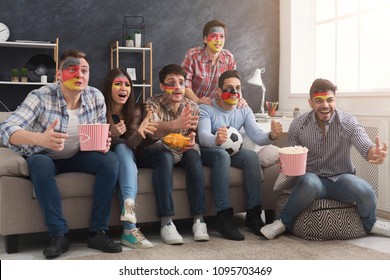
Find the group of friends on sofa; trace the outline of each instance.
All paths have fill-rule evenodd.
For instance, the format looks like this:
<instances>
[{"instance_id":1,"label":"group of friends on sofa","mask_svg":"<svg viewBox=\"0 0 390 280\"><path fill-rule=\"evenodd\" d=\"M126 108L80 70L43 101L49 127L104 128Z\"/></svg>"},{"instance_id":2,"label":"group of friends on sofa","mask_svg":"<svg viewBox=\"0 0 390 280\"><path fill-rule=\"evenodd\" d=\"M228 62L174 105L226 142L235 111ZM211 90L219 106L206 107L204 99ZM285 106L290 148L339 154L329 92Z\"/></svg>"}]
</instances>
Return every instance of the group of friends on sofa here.
<instances>
[{"instance_id":1,"label":"group of friends on sofa","mask_svg":"<svg viewBox=\"0 0 390 280\"><path fill-rule=\"evenodd\" d=\"M21 104L0 126L1 142L26 158L35 193L41 207L51 239L49 246L42 251L46 258L56 258L69 249L67 222L62 214L61 197L55 179L58 173L81 172L95 174L92 211L87 242L88 247L111 253L122 252L122 246L108 236L111 196L118 185L122 213L120 219L123 223L121 244L136 249L154 247L136 225L137 168L153 168L152 178L158 214L161 219L161 238L164 243L172 245L183 244L183 239L174 225L173 182L173 166L184 168L190 209L193 219L192 229L195 242L210 240L204 219L205 203L203 166L210 166L212 171L211 179L216 217L215 229L226 239L239 241L246 239L233 222L233 212L229 197L229 168L232 166L243 170L246 204L245 225L257 235L272 239L287 230L291 230L295 217L316 198L330 198L356 204L366 231L390 236L390 225L376 220L376 196L370 185L355 175L350 156L350 148L353 144L365 158L374 164L384 163L387 153L387 144L381 145L378 136L373 143L354 117L335 108L336 86L328 80L316 79L311 86L309 102L312 110L296 118L290 127L288 145L300 145L309 148L306 174L298 178L279 219L266 226L262 220L261 178L259 158L254 151L242 149L232 156L221 147L228 137L227 127L244 128L249 138L258 145L271 145L282 133L282 124L272 119L270 132L263 131L256 122L254 114L242 96L240 76L233 55L224 48L227 27L221 20L212 20L205 25L203 31L203 47L189 48L181 65L167 64L159 71L160 93L149 98L140 111L135 104L132 80L127 72L118 68L110 70L104 78L100 90L89 85L89 64L86 54L79 50L69 49L61 55L56 75L57 81L32 91ZM105 151L80 151L77 125L85 123L110 123L110 130ZM162 140L168 135L186 139L181 146L171 146Z\"/></svg>"}]
</instances>

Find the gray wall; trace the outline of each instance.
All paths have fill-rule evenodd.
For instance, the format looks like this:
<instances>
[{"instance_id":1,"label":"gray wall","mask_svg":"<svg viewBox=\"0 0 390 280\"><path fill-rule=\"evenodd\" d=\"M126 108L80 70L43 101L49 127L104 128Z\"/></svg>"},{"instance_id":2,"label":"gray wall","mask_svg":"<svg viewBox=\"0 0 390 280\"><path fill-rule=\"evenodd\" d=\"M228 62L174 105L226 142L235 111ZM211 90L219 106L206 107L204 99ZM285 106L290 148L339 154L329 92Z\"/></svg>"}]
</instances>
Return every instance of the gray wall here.
<instances>
[{"instance_id":1,"label":"gray wall","mask_svg":"<svg viewBox=\"0 0 390 280\"><path fill-rule=\"evenodd\" d=\"M0 20L8 25L11 30L10 40L53 40L58 36L60 43L60 52L70 48L78 48L86 52L90 61L91 70L90 85L99 87L102 78L109 69L110 58L109 47L111 42L122 39L122 27L123 17L127 15L145 16L145 42L153 41L153 87L154 93L158 92L158 70L167 63L180 64L188 48L202 45L202 30L205 23L212 19L221 19L227 24L228 30L225 48L231 51L235 56L242 79L243 95L255 112L260 109L261 89L246 83L256 68L263 67L267 70L262 76L267 89L267 100L274 101L278 99L279 61L279 0L141 0L79 1L71 0L65 1L43 0L36 1L20 0L16 1L0 0ZM0 80L8 80L11 68L24 66L31 56L37 54L36 50L0 48ZM13 110L32 88L29 86L8 86L0 85L0 99ZM52 54L50 51L39 50L38 53ZM0 104L0 111L4 110Z\"/></svg>"}]
</instances>

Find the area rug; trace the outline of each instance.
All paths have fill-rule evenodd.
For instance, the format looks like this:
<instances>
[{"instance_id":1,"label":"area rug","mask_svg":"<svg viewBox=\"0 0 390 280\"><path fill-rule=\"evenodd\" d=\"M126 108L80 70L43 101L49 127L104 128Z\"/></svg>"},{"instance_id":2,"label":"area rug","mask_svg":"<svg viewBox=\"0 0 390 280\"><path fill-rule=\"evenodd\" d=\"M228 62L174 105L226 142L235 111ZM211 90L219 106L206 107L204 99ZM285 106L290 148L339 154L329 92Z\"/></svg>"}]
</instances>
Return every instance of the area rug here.
<instances>
[{"instance_id":1,"label":"area rug","mask_svg":"<svg viewBox=\"0 0 390 280\"><path fill-rule=\"evenodd\" d=\"M140 249L136 250L125 247L123 252L118 254L107 254L99 253L70 259L77 260L177 260L262 260L390 260L390 254L377 251L354 245L348 242L335 240L318 242L305 240L290 234L285 234L278 237L273 240L267 240L261 237L257 236L243 228L242 232L245 236L245 241L232 241L224 239L215 231L209 232L210 236L210 241L206 242L196 242L192 240L191 232L186 232L183 234L184 240L184 245L166 245L161 242L158 235L153 236L149 239L154 243L155 247L150 249Z\"/></svg>"}]
</instances>

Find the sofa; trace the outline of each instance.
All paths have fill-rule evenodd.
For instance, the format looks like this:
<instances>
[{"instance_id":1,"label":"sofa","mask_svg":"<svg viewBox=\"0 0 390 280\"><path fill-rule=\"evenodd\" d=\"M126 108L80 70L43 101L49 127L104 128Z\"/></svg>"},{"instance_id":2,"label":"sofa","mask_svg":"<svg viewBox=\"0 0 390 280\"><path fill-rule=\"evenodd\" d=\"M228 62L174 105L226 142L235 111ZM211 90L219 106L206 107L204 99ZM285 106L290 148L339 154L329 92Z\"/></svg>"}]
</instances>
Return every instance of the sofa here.
<instances>
[{"instance_id":1,"label":"sofa","mask_svg":"<svg viewBox=\"0 0 390 280\"><path fill-rule=\"evenodd\" d=\"M6 253L17 253L19 235L23 234L43 232L47 231L41 209L34 193L32 184L30 180L27 163L23 157L2 145L0 149L0 235L4 236ZM55 176L62 196L63 212L70 229L83 229L89 227L90 214L92 207L92 195L94 179L94 175L82 173L66 173ZM243 148L255 149L261 161L261 171L263 175L262 191L263 205L266 215L266 222L269 223L273 221L277 195L273 190L274 183L279 174L278 155L278 148L273 145L260 147L248 142L244 136ZM152 169L140 168L138 172L138 183L139 189L136 202L137 223L159 222L157 214L155 199L152 184ZM174 169L174 190L175 220L191 218L185 184L185 172L179 168ZM235 213L246 211L245 204L245 189L243 185L243 175L241 170L232 167L230 171L230 194L232 206ZM210 179L210 167L204 167L206 204L206 217L215 215ZM120 226L120 210L117 196L115 193L112 198L111 212L109 226ZM0 123L11 113L5 112L0 112Z\"/></svg>"}]
</instances>

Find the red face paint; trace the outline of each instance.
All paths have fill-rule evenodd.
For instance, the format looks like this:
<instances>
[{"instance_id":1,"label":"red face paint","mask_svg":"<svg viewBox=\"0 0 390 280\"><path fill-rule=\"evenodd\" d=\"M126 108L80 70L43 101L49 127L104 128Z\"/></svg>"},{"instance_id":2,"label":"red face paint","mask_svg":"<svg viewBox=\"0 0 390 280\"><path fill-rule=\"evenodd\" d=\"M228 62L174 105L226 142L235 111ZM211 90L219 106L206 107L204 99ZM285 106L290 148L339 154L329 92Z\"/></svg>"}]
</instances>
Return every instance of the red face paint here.
<instances>
[{"instance_id":1,"label":"red face paint","mask_svg":"<svg viewBox=\"0 0 390 280\"><path fill-rule=\"evenodd\" d=\"M238 101L241 97L239 92L235 90L224 90L221 95L221 99L226 103L232 105L234 105L238 103Z\"/></svg>"}]
</instances>

